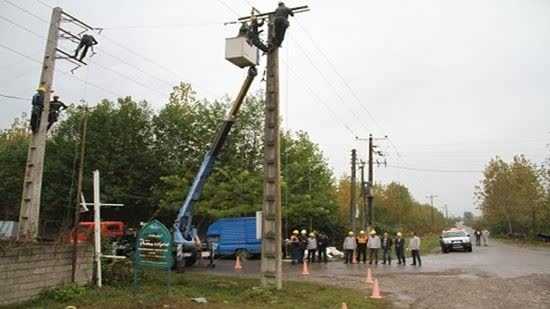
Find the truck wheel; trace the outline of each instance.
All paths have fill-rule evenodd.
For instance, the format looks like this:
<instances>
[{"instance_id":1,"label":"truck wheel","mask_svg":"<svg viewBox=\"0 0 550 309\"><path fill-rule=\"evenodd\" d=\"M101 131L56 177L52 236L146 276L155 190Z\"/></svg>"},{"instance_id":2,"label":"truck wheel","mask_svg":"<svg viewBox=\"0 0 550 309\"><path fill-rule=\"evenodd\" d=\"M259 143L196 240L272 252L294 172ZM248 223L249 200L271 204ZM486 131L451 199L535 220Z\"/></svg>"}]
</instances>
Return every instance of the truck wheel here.
<instances>
[{"instance_id":1,"label":"truck wheel","mask_svg":"<svg viewBox=\"0 0 550 309\"><path fill-rule=\"evenodd\" d=\"M197 259L197 251L196 249L192 249L191 254L190 256L185 258L185 267L189 267L194 265Z\"/></svg>"},{"instance_id":2,"label":"truck wheel","mask_svg":"<svg viewBox=\"0 0 550 309\"><path fill-rule=\"evenodd\" d=\"M246 260L250 259L251 256L249 252L245 249L237 249L235 253L236 257L238 255L241 259Z\"/></svg>"}]
</instances>

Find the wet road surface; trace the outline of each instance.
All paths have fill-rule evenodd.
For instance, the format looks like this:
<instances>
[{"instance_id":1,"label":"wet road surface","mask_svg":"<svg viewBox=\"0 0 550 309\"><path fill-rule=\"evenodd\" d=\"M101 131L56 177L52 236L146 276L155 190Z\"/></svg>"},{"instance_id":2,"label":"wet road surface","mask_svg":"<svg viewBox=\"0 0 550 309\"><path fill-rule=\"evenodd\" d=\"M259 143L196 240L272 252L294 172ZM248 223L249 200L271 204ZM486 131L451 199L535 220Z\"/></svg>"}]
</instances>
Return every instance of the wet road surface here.
<instances>
[{"instance_id":1,"label":"wet road surface","mask_svg":"<svg viewBox=\"0 0 550 309\"><path fill-rule=\"evenodd\" d=\"M366 265L362 264L346 265L339 261L330 262L326 264L314 264L310 266L310 276L301 275L302 266L293 266L285 261L283 268L285 279L315 281L345 287L355 288L364 291L366 296L370 294L370 287L364 282L367 266L371 267L374 277L379 280L383 295L388 295L397 308L550 308L550 248L529 248L510 245L492 241L489 247L474 247L473 253L459 252L422 256L423 267L394 265ZM260 266L259 260L243 261L243 270L237 273L233 269L234 260L218 260L215 268L196 267L192 270L227 275L258 277ZM410 264L411 259L407 257L407 263Z\"/></svg>"}]
</instances>

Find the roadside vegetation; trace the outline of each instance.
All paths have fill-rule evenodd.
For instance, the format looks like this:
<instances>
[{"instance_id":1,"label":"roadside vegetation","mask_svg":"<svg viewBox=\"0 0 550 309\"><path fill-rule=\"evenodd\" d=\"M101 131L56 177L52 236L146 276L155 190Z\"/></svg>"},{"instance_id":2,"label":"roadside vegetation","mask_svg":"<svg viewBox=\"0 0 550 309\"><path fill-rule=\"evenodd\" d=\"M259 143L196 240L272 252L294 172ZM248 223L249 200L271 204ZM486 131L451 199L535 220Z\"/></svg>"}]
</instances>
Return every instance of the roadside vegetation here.
<instances>
[{"instance_id":1,"label":"roadside vegetation","mask_svg":"<svg viewBox=\"0 0 550 309\"><path fill-rule=\"evenodd\" d=\"M42 297L34 301L16 306L6 307L14 309L25 308L65 308L69 306L74 306L79 309L94 308L190 308L216 309L243 308L247 309L260 308L288 309L301 308L306 309L329 308L340 308L341 304L345 301L349 308L389 308L388 303L383 300L371 300L357 290L338 288L303 282L284 282L284 289L280 291L261 288L259 280L214 276L194 273L172 274L172 282L168 287L165 274L149 274L146 282L138 288L132 287L131 283L119 286L108 286L101 289L93 288L76 288L71 286L45 292ZM192 298L204 297L209 303L203 304L193 302Z\"/></svg>"},{"instance_id":2,"label":"roadside vegetation","mask_svg":"<svg viewBox=\"0 0 550 309\"><path fill-rule=\"evenodd\" d=\"M526 242L540 240L539 234L550 235L550 170L545 166L538 166L528 160L523 156L515 156L511 162L506 162L498 157L491 160L485 169L481 183L476 189L476 197L483 216L476 220L467 220L466 224L470 224L474 228L488 228L493 235Z\"/></svg>"}]
</instances>

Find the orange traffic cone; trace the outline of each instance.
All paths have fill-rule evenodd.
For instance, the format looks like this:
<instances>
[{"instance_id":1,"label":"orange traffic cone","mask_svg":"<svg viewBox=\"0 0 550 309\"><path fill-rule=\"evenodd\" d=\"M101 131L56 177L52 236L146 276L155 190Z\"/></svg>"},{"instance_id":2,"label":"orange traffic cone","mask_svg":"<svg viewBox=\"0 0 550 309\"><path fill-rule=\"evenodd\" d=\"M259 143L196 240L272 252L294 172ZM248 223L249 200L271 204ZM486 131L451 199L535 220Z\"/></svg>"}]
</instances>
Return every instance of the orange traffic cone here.
<instances>
[{"instance_id":1,"label":"orange traffic cone","mask_svg":"<svg viewBox=\"0 0 550 309\"><path fill-rule=\"evenodd\" d=\"M304 260L303 265L303 269L301 274L304 275L310 275L310 274L308 270L307 262L308 261Z\"/></svg>"},{"instance_id":2,"label":"orange traffic cone","mask_svg":"<svg viewBox=\"0 0 550 309\"><path fill-rule=\"evenodd\" d=\"M375 279L371 297L369 298L378 299L382 299L383 297L381 296L379 286L378 281L379 280Z\"/></svg>"},{"instance_id":3,"label":"orange traffic cone","mask_svg":"<svg viewBox=\"0 0 550 309\"><path fill-rule=\"evenodd\" d=\"M237 270L237 271L242 269L242 267L240 261L240 256L238 255L236 255L236 260L235 264L234 269Z\"/></svg>"},{"instance_id":4,"label":"orange traffic cone","mask_svg":"<svg viewBox=\"0 0 550 309\"><path fill-rule=\"evenodd\" d=\"M348 309L348 307L346 303L342 303L341 309Z\"/></svg>"},{"instance_id":5,"label":"orange traffic cone","mask_svg":"<svg viewBox=\"0 0 550 309\"><path fill-rule=\"evenodd\" d=\"M374 282L372 278L372 273L370 268L368 268L367 271L367 277L365 282L368 284L373 284Z\"/></svg>"}]
</instances>

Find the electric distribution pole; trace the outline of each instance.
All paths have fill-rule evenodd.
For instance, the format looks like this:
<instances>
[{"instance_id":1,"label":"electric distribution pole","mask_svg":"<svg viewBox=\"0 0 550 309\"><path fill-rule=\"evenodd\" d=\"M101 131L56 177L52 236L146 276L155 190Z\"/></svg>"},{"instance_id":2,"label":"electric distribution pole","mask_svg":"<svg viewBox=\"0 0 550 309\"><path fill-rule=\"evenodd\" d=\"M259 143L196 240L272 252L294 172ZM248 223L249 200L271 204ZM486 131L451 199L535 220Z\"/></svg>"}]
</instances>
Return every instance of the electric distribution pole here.
<instances>
[{"instance_id":1,"label":"electric distribution pole","mask_svg":"<svg viewBox=\"0 0 550 309\"><path fill-rule=\"evenodd\" d=\"M277 289L282 289L282 221L280 171L280 139L279 100L279 47L270 50L267 54L266 83L265 119L264 128L264 177L262 219L262 255L261 262L262 282L263 286L275 285ZM268 39L271 43L275 37L274 28L274 12L254 15L259 20L268 19ZM308 6L291 8L294 14L309 11ZM251 20L252 16L238 18L238 22L247 22ZM254 7L252 12L259 12Z\"/></svg>"},{"instance_id":2,"label":"electric distribution pole","mask_svg":"<svg viewBox=\"0 0 550 309\"><path fill-rule=\"evenodd\" d=\"M431 194L426 196L429 200L430 198L431 212L431 223L432 229L434 226L434 199L438 197L439 196Z\"/></svg>"},{"instance_id":3,"label":"electric distribution pole","mask_svg":"<svg viewBox=\"0 0 550 309\"><path fill-rule=\"evenodd\" d=\"M356 160L357 158L355 149L352 149L351 156L351 173L350 196L350 222L352 230L355 234L356 228L356 217L355 219L356 211Z\"/></svg>"},{"instance_id":4,"label":"electric distribution pole","mask_svg":"<svg viewBox=\"0 0 550 309\"><path fill-rule=\"evenodd\" d=\"M365 163L362 159L359 166L361 173L361 189L360 196L361 194L362 212L363 216L362 217L362 228L363 230L367 230L367 209L366 196L365 179L364 177Z\"/></svg>"},{"instance_id":5,"label":"electric distribution pole","mask_svg":"<svg viewBox=\"0 0 550 309\"><path fill-rule=\"evenodd\" d=\"M40 116L40 124L37 132L33 132L29 146L24 179L22 199L21 203L19 220L18 235L18 239L28 241L36 239L38 235L41 194L45 152L46 144L50 97L54 74L56 55L62 12L62 8L56 7L52 12L39 85L45 89L43 97L43 109Z\"/></svg>"},{"instance_id":6,"label":"electric distribution pole","mask_svg":"<svg viewBox=\"0 0 550 309\"><path fill-rule=\"evenodd\" d=\"M52 12L39 86L45 89L43 97L43 108L41 112L39 128L36 132L32 132L31 140L29 146L24 179L22 196L19 219L18 236L18 240L29 241L34 240L38 237L41 196L43 173L47 134L48 119L50 104L50 98L53 87L54 74L56 59L63 59L77 65L70 71L74 71L82 65L87 65L83 61L77 60L69 53L57 47L60 39L67 40L78 44L81 39L81 34L90 30L99 30L92 27L72 16L64 12L60 7L55 7ZM81 32L77 35L71 33L71 32L61 28L61 23L71 23L80 28Z\"/></svg>"},{"instance_id":7,"label":"electric distribution pole","mask_svg":"<svg viewBox=\"0 0 550 309\"><path fill-rule=\"evenodd\" d=\"M373 138L372 134L370 134L368 139L356 137L356 139L360 141L364 141L368 140L368 180L366 184L367 212L368 210L367 219L368 217L367 227L371 227L373 223L373 201L374 197L373 193L374 181L373 169L374 159L374 155L383 156L384 154L380 151L376 151L375 149L377 146L372 143L376 140L384 140L388 138L386 135L382 138ZM378 161L375 163L380 164Z\"/></svg>"}]
</instances>

